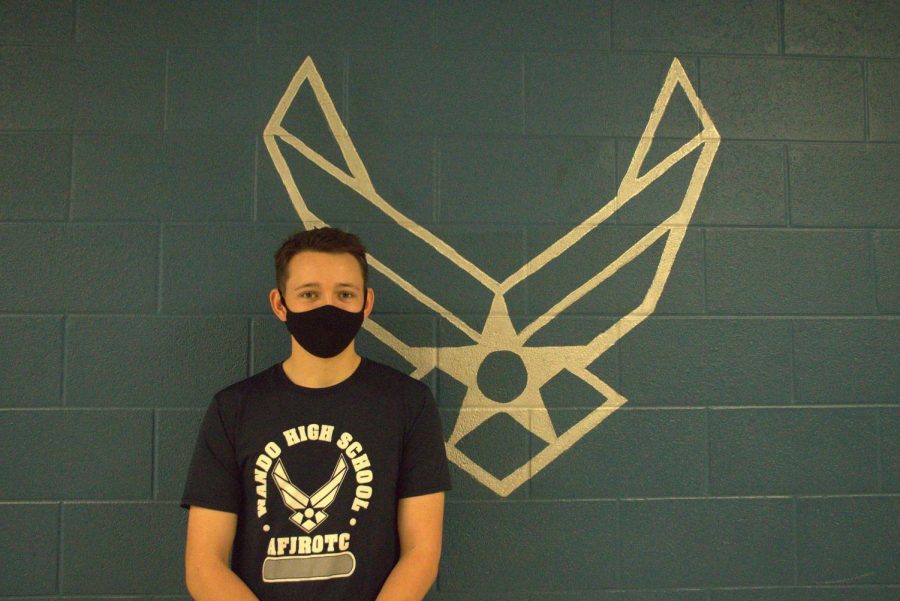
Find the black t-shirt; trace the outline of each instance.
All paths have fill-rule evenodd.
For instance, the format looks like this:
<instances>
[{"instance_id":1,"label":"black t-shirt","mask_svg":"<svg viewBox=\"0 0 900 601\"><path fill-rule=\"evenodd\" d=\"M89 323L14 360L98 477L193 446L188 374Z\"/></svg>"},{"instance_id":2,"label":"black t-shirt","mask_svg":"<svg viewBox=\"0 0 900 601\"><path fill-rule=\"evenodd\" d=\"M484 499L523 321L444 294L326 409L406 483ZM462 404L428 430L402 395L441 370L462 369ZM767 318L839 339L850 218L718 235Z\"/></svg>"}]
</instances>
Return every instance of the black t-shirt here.
<instances>
[{"instance_id":1,"label":"black t-shirt","mask_svg":"<svg viewBox=\"0 0 900 601\"><path fill-rule=\"evenodd\" d=\"M239 519L231 559L232 569L261 600L374 600L399 556L396 510L398 499L446 490L451 486L439 415L428 386L394 369L364 358L354 373L340 384L324 388L305 388L290 381L280 363L218 392L207 410L195 448L182 500L183 508L193 505L235 513Z\"/></svg>"}]
</instances>

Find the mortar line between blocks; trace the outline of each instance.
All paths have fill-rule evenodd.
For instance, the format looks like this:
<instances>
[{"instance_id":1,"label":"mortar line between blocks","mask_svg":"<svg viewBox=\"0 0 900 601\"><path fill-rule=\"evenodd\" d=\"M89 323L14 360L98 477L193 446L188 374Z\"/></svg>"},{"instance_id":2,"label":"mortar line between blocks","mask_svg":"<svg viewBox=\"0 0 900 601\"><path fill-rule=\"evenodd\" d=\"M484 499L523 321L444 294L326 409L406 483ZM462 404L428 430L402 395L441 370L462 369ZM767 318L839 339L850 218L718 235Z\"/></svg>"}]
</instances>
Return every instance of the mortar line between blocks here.
<instances>
[{"instance_id":1,"label":"mortar line between blocks","mask_svg":"<svg viewBox=\"0 0 900 601\"><path fill-rule=\"evenodd\" d=\"M351 64L350 49L343 52L342 68L342 101L343 107L342 116L345 124L345 128L349 131L352 127L351 117L349 109L350 70Z\"/></svg>"},{"instance_id":2,"label":"mortar line between blocks","mask_svg":"<svg viewBox=\"0 0 900 601\"><path fill-rule=\"evenodd\" d=\"M620 588L624 588L623 558L622 517L622 498L615 498L615 530L616 558L616 583Z\"/></svg>"},{"instance_id":3,"label":"mortar line between blocks","mask_svg":"<svg viewBox=\"0 0 900 601\"><path fill-rule=\"evenodd\" d=\"M63 546L64 542L63 527L63 513L64 503L58 503L57 522L58 531L57 542L56 583L56 594L62 594L63 563Z\"/></svg>"},{"instance_id":4,"label":"mortar line between blocks","mask_svg":"<svg viewBox=\"0 0 900 601\"><path fill-rule=\"evenodd\" d=\"M74 205L73 198L75 187L75 157L75 134L73 133L69 135L70 152L69 161L70 170L69 181L69 188L67 197L68 207L67 206L68 220L71 223L74 219Z\"/></svg>"},{"instance_id":5,"label":"mortar line between blocks","mask_svg":"<svg viewBox=\"0 0 900 601\"><path fill-rule=\"evenodd\" d=\"M778 29L778 55L785 56L785 13L784 0L778 0L776 18Z\"/></svg>"},{"instance_id":6,"label":"mortar line between blocks","mask_svg":"<svg viewBox=\"0 0 900 601\"><path fill-rule=\"evenodd\" d=\"M526 60L527 53L523 51L521 55L520 66L521 71L520 84L521 116L520 119L520 133L524 136L526 133Z\"/></svg>"},{"instance_id":7,"label":"mortar line between blocks","mask_svg":"<svg viewBox=\"0 0 900 601\"><path fill-rule=\"evenodd\" d=\"M869 244L870 262L873 278L874 305L876 314L881 314L882 310L879 299L879 282L877 260L877 254L875 249L877 232L871 229L868 236Z\"/></svg>"},{"instance_id":8,"label":"mortar line between blocks","mask_svg":"<svg viewBox=\"0 0 900 601\"><path fill-rule=\"evenodd\" d=\"M436 134L433 138L433 192L432 197L433 203L432 218L436 224L440 218L441 210L441 146L439 137Z\"/></svg>"},{"instance_id":9,"label":"mortar line between blocks","mask_svg":"<svg viewBox=\"0 0 900 601\"><path fill-rule=\"evenodd\" d=\"M158 252L158 264L156 309L157 315L162 314L163 286L163 235L164 231L163 222L159 221L159 236L157 252Z\"/></svg>"},{"instance_id":10,"label":"mortar line between blocks","mask_svg":"<svg viewBox=\"0 0 900 601\"><path fill-rule=\"evenodd\" d=\"M799 528L798 518L799 512L799 500L796 495L792 495L793 514L792 518L792 536L794 566L793 583L795 586L799 584L799 536L798 532Z\"/></svg>"},{"instance_id":11,"label":"mortar line between blocks","mask_svg":"<svg viewBox=\"0 0 900 601\"><path fill-rule=\"evenodd\" d=\"M158 459L159 444L158 425L157 413L158 409L151 410L151 446L150 493L150 498L154 501L158 499L158 488L157 468L159 464Z\"/></svg>"},{"instance_id":12,"label":"mortar line between blocks","mask_svg":"<svg viewBox=\"0 0 900 601\"><path fill-rule=\"evenodd\" d=\"M704 314L708 313L709 309L708 300L708 296L707 251L707 243L706 228L702 227L700 229L702 254L701 255L703 263L702 274L702 288L703 310Z\"/></svg>"},{"instance_id":13,"label":"mortar line between blocks","mask_svg":"<svg viewBox=\"0 0 900 601\"><path fill-rule=\"evenodd\" d=\"M790 363L789 367L791 376L791 405L797 405L800 401L798 380L796 367L797 363L796 358L796 325L794 321L790 319L789 324L789 336L790 352L789 359Z\"/></svg>"},{"instance_id":14,"label":"mortar line between blocks","mask_svg":"<svg viewBox=\"0 0 900 601\"><path fill-rule=\"evenodd\" d=\"M711 458L712 454L711 449L711 417L712 409L707 406L704 412L706 423L706 475L705 480L706 494L707 498L711 496Z\"/></svg>"},{"instance_id":15,"label":"mortar line between blocks","mask_svg":"<svg viewBox=\"0 0 900 601\"><path fill-rule=\"evenodd\" d=\"M76 43L80 42L80 30L79 25L80 19L79 10L80 2L77 0L72 3L72 15L73 19L72 30L73 38Z\"/></svg>"},{"instance_id":16,"label":"mortar line between blocks","mask_svg":"<svg viewBox=\"0 0 900 601\"><path fill-rule=\"evenodd\" d=\"M616 0L609 0L609 18L608 22L609 42L609 46L608 51L612 53L615 49L615 43L614 34L615 36L614 20Z\"/></svg>"},{"instance_id":17,"label":"mortar line between blocks","mask_svg":"<svg viewBox=\"0 0 900 601\"><path fill-rule=\"evenodd\" d=\"M876 412L876 431L877 445L876 464L877 482L878 490L882 493L888 493L885 487L883 469L883 437L882 433L883 429L883 410L879 408L875 410Z\"/></svg>"},{"instance_id":18,"label":"mortar line between blocks","mask_svg":"<svg viewBox=\"0 0 900 601\"><path fill-rule=\"evenodd\" d=\"M430 23L431 45L432 50L438 48L438 25L437 2L433 3L432 2Z\"/></svg>"},{"instance_id":19,"label":"mortar line between blocks","mask_svg":"<svg viewBox=\"0 0 900 601\"><path fill-rule=\"evenodd\" d=\"M257 45L261 45L261 4L260 0L257 0L255 8L255 37Z\"/></svg>"},{"instance_id":20,"label":"mortar line between blocks","mask_svg":"<svg viewBox=\"0 0 900 601\"><path fill-rule=\"evenodd\" d=\"M259 190L259 154L260 150L259 143L259 135L254 135L253 165L251 199L251 221L255 222L258 220Z\"/></svg>"},{"instance_id":21,"label":"mortar line between blocks","mask_svg":"<svg viewBox=\"0 0 900 601\"><path fill-rule=\"evenodd\" d=\"M868 94L868 70L869 62L865 59L861 59L861 63L863 79L862 95L863 105L864 129L863 141L868 142L870 138L869 111Z\"/></svg>"},{"instance_id":22,"label":"mortar line between blocks","mask_svg":"<svg viewBox=\"0 0 900 601\"><path fill-rule=\"evenodd\" d=\"M67 378L68 366L66 349L68 343L67 339L68 321L69 317L67 314L63 314L61 325L62 330L61 335L62 344L61 345L61 370L59 386L60 386L60 402L62 407L66 407L68 403L67 396Z\"/></svg>"},{"instance_id":23,"label":"mortar line between blocks","mask_svg":"<svg viewBox=\"0 0 900 601\"><path fill-rule=\"evenodd\" d=\"M164 55L164 87L163 120L163 132L168 131L168 116L169 108L168 104L169 96L169 83L170 75L169 71L170 57L170 49L166 47Z\"/></svg>"},{"instance_id":24,"label":"mortar line between blocks","mask_svg":"<svg viewBox=\"0 0 900 601\"><path fill-rule=\"evenodd\" d=\"M785 227L791 227L791 198L790 175L790 143L785 143L783 147L784 185L784 195Z\"/></svg>"}]
</instances>

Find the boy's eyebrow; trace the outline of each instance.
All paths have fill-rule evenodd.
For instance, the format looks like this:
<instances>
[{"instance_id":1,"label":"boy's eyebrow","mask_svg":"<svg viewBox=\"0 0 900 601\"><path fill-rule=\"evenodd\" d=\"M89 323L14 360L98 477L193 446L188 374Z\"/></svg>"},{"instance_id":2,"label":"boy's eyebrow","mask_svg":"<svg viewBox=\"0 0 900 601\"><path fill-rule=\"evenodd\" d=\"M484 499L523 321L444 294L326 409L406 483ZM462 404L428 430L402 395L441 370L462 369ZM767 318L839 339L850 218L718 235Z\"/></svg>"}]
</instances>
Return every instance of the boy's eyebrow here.
<instances>
[{"instance_id":1,"label":"boy's eyebrow","mask_svg":"<svg viewBox=\"0 0 900 601\"><path fill-rule=\"evenodd\" d=\"M306 288L321 288L320 284L316 282L310 282L308 283L302 283L294 287L294 290L298 290ZM351 288L357 290L361 290L360 286L354 283L350 282L340 282L335 286L345 288Z\"/></svg>"}]
</instances>

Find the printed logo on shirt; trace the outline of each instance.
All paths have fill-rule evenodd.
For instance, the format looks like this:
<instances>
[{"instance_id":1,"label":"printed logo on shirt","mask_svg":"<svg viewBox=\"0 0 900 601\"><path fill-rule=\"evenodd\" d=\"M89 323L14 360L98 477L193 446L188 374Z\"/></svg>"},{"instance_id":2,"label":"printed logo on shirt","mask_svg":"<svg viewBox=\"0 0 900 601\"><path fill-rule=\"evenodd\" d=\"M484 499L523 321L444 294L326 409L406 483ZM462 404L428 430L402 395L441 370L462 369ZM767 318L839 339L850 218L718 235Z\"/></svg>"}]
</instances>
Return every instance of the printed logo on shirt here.
<instances>
[{"instance_id":1,"label":"printed logo on shirt","mask_svg":"<svg viewBox=\"0 0 900 601\"><path fill-rule=\"evenodd\" d=\"M288 522L302 533L294 535L269 537L266 556L262 566L262 580L270 583L321 580L349 577L355 572L356 558L351 549L352 542L351 531L358 522L358 516L368 508L373 495L374 474L369 457L361 443L348 431L335 437L335 426L326 424L305 424L285 430L278 440L269 441L258 456L254 467L257 501L257 514L264 532L272 531L271 519L277 519L270 510L272 503L280 503L289 513ZM310 465L303 466L303 459L311 454L291 451L303 451L303 444L312 442L332 444L336 457L331 475L310 494L303 490L291 477L291 470L296 474L310 471ZM335 504L344 485L352 481L353 497L348 507L336 508ZM339 531L315 532L325 524ZM270 494L274 487L278 494Z\"/></svg>"}]
</instances>

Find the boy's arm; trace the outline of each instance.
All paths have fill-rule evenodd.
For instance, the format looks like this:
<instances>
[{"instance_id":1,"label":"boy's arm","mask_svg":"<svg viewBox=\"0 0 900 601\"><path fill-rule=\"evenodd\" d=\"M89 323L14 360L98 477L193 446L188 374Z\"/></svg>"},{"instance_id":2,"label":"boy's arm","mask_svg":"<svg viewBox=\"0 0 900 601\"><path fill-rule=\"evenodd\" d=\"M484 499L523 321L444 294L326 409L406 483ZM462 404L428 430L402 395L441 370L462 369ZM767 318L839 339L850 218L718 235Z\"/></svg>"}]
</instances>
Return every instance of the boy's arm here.
<instances>
[{"instance_id":1,"label":"boy's arm","mask_svg":"<svg viewBox=\"0 0 900 601\"><path fill-rule=\"evenodd\" d=\"M189 592L196 601L212 600L217 601L259 601L244 583L229 567L229 560L237 525L237 514L194 506L189 509L185 558L186 584Z\"/></svg>"},{"instance_id":2,"label":"boy's arm","mask_svg":"<svg viewBox=\"0 0 900 601\"><path fill-rule=\"evenodd\" d=\"M414 497L400 498L398 505L398 530L400 542L400 558L387 579L376 601L421 601L433 583L437 575L441 551L444 501L444 492L438 492Z\"/></svg>"}]
</instances>

